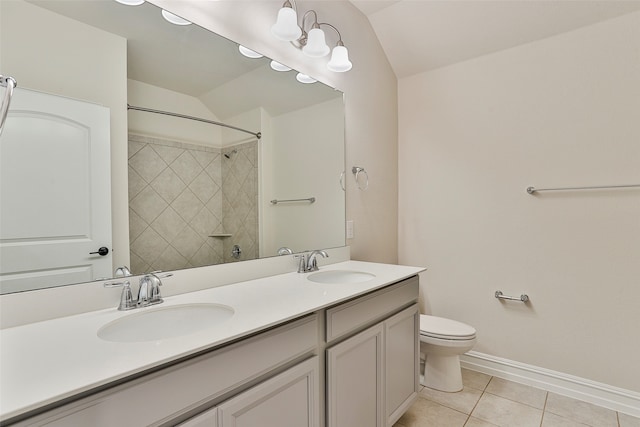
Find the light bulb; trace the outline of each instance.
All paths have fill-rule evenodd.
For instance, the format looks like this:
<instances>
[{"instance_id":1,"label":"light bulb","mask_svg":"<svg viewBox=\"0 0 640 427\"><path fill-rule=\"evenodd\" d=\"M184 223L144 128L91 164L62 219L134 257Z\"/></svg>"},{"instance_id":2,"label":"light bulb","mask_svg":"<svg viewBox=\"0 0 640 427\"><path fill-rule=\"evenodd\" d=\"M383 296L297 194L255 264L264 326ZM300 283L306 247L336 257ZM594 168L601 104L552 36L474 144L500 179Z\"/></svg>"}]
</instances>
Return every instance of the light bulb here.
<instances>
[{"instance_id":1,"label":"light bulb","mask_svg":"<svg viewBox=\"0 0 640 427\"><path fill-rule=\"evenodd\" d=\"M292 69L274 60L272 60L270 64L270 66L273 70L281 72L286 72L291 70Z\"/></svg>"},{"instance_id":2,"label":"light bulb","mask_svg":"<svg viewBox=\"0 0 640 427\"><path fill-rule=\"evenodd\" d=\"M325 35L323 31L319 28L312 28L309 32L306 45L304 46L302 50L307 56L314 57L322 57L328 54L330 50L326 43L325 39Z\"/></svg>"},{"instance_id":3,"label":"light bulb","mask_svg":"<svg viewBox=\"0 0 640 427\"><path fill-rule=\"evenodd\" d=\"M191 24L191 22L171 13L166 11L167 10L162 10L162 15L164 19L173 24L178 25L182 25L182 26Z\"/></svg>"},{"instance_id":4,"label":"light bulb","mask_svg":"<svg viewBox=\"0 0 640 427\"><path fill-rule=\"evenodd\" d=\"M299 39L302 34L302 31L297 23L297 13L292 7L284 7L279 10L276 23L271 27L271 31L274 36L283 41L294 41Z\"/></svg>"},{"instance_id":5,"label":"light bulb","mask_svg":"<svg viewBox=\"0 0 640 427\"><path fill-rule=\"evenodd\" d=\"M146 1L144 0L114 0L124 5L131 6L137 6L142 4Z\"/></svg>"},{"instance_id":6,"label":"light bulb","mask_svg":"<svg viewBox=\"0 0 640 427\"><path fill-rule=\"evenodd\" d=\"M263 55L259 53L245 47L241 45L239 45L239 50L241 54L249 58L255 59L264 57L263 56Z\"/></svg>"},{"instance_id":7,"label":"light bulb","mask_svg":"<svg viewBox=\"0 0 640 427\"><path fill-rule=\"evenodd\" d=\"M316 80L311 77L307 75L302 73L298 73L295 79L301 83L308 84L314 83L318 80Z\"/></svg>"},{"instance_id":8,"label":"light bulb","mask_svg":"<svg viewBox=\"0 0 640 427\"><path fill-rule=\"evenodd\" d=\"M349 61L347 48L340 44L333 48L333 49L331 58L326 67L331 71L336 72L344 72L349 71L352 67L352 63Z\"/></svg>"}]
</instances>

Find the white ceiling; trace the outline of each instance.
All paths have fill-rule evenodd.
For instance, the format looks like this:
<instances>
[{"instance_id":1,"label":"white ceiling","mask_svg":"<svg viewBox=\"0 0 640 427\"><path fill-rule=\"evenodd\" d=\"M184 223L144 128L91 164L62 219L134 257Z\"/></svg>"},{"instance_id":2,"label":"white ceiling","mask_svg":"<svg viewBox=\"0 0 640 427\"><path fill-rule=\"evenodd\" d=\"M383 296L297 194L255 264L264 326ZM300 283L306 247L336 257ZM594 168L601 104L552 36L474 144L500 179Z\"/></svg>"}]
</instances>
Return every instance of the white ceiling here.
<instances>
[{"instance_id":1,"label":"white ceiling","mask_svg":"<svg viewBox=\"0 0 640 427\"><path fill-rule=\"evenodd\" d=\"M640 10L640 0L497 0L349 0L367 16L398 78L409 76L555 35L635 11Z\"/></svg>"}]
</instances>

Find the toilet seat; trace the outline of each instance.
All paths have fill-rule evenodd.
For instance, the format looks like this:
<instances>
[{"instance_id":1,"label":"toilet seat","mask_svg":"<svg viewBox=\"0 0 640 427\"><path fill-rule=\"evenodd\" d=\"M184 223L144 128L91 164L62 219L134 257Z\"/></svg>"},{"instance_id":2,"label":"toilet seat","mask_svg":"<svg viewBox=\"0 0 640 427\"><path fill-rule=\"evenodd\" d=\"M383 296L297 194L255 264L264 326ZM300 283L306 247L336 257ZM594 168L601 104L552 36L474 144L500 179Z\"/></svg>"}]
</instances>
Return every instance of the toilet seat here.
<instances>
[{"instance_id":1,"label":"toilet seat","mask_svg":"<svg viewBox=\"0 0 640 427\"><path fill-rule=\"evenodd\" d=\"M476 330L467 324L449 319L428 315L420 315L420 333L422 336L447 340L473 340L476 336Z\"/></svg>"}]
</instances>

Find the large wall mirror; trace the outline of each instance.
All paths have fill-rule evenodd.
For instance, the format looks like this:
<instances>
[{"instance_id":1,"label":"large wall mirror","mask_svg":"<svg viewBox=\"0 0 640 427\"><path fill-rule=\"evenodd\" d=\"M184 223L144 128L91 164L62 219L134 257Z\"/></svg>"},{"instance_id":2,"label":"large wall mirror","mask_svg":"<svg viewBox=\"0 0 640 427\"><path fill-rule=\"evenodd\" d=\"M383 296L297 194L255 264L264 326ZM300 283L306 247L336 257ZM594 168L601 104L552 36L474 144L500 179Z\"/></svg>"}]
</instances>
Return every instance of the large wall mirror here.
<instances>
[{"instance_id":1,"label":"large wall mirror","mask_svg":"<svg viewBox=\"0 0 640 427\"><path fill-rule=\"evenodd\" d=\"M344 94L320 83L298 83L295 70L275 72L270 59L243 57L237 44L197 26L171 24L155 5L126 6L113 0L11 0L0 2L0 71L19 82L0 143L1 178L0 187L0 282L2 294L109 278L125 261L135 275L158 270L166 271L275 256L282 247L295 251L344 246L345 196L339 180L344 169ZM125 194L129 209L112 209ZM126 242L118 248L110 237L124 234Z\"/></svg>"}]
</instances>

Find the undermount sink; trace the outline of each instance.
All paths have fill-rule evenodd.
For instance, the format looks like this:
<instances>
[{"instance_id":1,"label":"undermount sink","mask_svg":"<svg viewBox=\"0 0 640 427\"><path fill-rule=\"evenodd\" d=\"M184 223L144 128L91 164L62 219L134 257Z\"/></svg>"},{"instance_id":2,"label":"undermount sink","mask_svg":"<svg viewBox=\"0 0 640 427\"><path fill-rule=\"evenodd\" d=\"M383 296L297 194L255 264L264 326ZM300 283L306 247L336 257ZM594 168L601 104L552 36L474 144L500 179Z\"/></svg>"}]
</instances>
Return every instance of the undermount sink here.
<instances>
[{"instance_id":1,"label":"undermount sink","mask_svg":"<svg viewBox=\"0 0 640 427\"><path fill-rule=\"evenodd\" d=\"M119 342L139 342L154 341L187 335L222 323L233 316L235 310L228 306L216 304L200 303L202 304L186 304L146 309L137 313L133 313L102 326L97 333L98 337L106 341Z\"/></svg>"},{"instance_id":2,"label":"undermount sink","mask_svg":"<svg viewBox=\"0 0 640 427\"><path fill-rule=\"evenodd\" d=\"M359 283L368 281L376 277L374 274L363 272L347 270L331 270L327 271L323 271L311 274L307 278L311 281L318 283L334 284L347 283Z\"/></svg>"}]
</instances>

